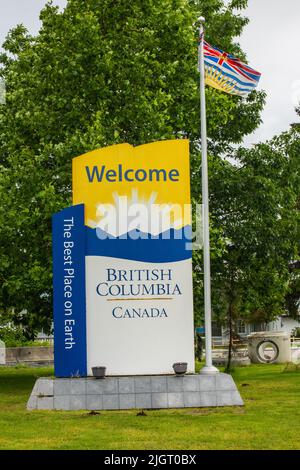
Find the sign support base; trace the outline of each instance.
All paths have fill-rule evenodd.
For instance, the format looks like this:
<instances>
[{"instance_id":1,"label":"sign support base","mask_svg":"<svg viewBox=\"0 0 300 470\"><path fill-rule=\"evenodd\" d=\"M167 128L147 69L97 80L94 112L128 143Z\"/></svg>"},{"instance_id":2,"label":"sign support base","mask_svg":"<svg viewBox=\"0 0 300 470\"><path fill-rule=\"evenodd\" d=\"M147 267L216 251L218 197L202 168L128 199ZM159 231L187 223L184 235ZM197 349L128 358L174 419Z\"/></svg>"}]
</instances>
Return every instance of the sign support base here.
<instances>
[{"instance_id":1,"label":"sign support base","mask_svg":"<svg viewBox=\"0 0 300 470\"><path fill-rule=\"evenodd\" d=\"M39 378L36 382L27 405L27 410L115 410L148 409L189 408L233 406L244 406L243 401L231 376L223 373L213 375L191 374L180 376L169 375L106 377L105 379L96 379L92 377L84 378Z\"/></svg>"}]
</instances>

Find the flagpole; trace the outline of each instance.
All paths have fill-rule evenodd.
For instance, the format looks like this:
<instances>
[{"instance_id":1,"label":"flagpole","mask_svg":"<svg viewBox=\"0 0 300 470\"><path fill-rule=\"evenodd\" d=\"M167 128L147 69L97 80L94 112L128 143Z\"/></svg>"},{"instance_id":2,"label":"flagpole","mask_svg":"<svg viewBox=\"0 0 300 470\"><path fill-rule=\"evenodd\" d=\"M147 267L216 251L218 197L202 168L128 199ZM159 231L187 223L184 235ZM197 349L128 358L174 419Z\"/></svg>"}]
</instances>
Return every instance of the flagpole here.
<instances>
[{"instance_id":1,"label":"flagpole","mask_svg":"<svg viewBox=\"0 0 300 470\"><path fill-rule=\"evenodd\" d=\"M204 300L205 322L205 365L200 372L202 374L214 374L219 372L217 368L212 365L212 339L211 316L211 285L210 262L209 218L209 203L208 180L207 147L206 109L205 92L205 79L204 56L204 49L203 45L204 39L204 26L205 18L200 16L199 20L200 24L199 31L200 35L199 42L199 61L200 83L201 135L202 170L202 194L203 216L203 247L204 269Z\"/></svg>"}]
</instances>

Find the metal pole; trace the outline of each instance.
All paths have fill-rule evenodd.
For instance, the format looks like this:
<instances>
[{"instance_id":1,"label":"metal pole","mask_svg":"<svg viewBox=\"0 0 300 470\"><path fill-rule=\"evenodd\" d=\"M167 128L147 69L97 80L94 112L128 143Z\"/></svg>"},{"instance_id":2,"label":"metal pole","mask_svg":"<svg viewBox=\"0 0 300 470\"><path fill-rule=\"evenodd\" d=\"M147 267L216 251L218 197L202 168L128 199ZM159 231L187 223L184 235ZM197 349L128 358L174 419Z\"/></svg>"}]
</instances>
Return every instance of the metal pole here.
<instances>
[{"instance_id":1,"label":"metal pole","mask_svg":"<svg viewBox=\"0 0 300 470\"><path fill-rule=\"evenodd\" d=\"M200 90L201 125L201 141L202 163L202 194L203 216L203 246L204 268L204 299L205 321L205 365L200 372L202 374L214 374L219 372L217 368L212 365L212 341L211 318L211 285L210 262L209 218L209 203L208 180L207 147L206 109L205 92L205 79L204 56L204 49L203 45L204 39L204 26L205 18L201 17L199 19L200 23L199 54Z\"/></svg>"}]
</instances>

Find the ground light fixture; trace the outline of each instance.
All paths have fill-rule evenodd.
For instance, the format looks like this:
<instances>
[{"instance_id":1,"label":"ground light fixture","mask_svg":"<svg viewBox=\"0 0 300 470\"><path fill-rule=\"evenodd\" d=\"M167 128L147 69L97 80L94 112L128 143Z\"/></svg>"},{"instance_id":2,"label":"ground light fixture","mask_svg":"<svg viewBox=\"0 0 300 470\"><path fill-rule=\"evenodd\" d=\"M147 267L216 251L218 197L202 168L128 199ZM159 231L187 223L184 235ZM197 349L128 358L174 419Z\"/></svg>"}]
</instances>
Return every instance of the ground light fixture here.
<instances>
[{"instance_id":1,"label":"ground light fixture","mask_svg":"<svg viewBox=\"0 0 300 470\"><path fill-rule=\"evenodd\" d=\"M185 374L187 370L187 365L189 365L185 362L177 362L179 363L174 363L172 367L176 375L180 376Z\"/></svg>"},{"instance_id":2,"label":"ground light fixture","mask_svg":"<svg viewBox=\"0 0 300 470\"><path fill-rule=\"evenodd\" d=\"M96 367L92 367L92 371L93 375L96 379L104 379L106 374L106 367L104 366L94 366Z\"/></svg>"}]
</instances>

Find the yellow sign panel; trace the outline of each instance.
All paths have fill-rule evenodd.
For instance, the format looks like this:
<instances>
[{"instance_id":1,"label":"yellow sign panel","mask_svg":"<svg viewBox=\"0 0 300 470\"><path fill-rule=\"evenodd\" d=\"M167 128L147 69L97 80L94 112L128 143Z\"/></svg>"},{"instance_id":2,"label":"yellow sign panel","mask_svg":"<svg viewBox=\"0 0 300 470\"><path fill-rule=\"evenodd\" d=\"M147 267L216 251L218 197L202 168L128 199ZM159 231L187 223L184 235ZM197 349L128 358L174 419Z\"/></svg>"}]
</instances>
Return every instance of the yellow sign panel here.
<instances>
[{"instance_id":1,"label":"yellow sign panel","mask_svg":"<svg viewBox=\"0 0 300 470\"><path fill-rule=\"evenodd\" d=\"M177 140L161 141L134 147L128 144L121 144L95 150L73 159L73 205L83 203L85 207L85 225L95 228L103 215L103 210L106 205L113 205L117 210L121 198L125 196L132 202L144 204L150 206L154 204L159 205L176 205L182 208L182 219L180 223L181 227L191 223L189 210L184 210L184 206L190 204L189 144L188 140Z\"/></svg>"}]
</instances>

